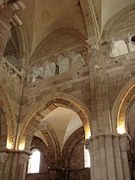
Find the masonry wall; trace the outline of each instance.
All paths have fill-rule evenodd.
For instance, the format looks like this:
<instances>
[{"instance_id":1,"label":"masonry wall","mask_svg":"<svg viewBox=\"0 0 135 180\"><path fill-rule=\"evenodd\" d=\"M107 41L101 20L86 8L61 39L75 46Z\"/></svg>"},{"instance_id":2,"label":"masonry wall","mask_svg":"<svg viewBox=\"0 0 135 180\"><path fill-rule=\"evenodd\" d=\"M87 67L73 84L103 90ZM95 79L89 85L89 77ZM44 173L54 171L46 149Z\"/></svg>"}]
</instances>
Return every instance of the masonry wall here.
<instances>
[{"instance_id":1,"label":"masonry wall","mask_svg":"<svg viewBox=\"0 0 135 180\"><path fill-rule=\"evenodd\" d=\"M16 119L16 120L18 119L18 115L21 101L22 89L22 80L21 73L16 70L13 66L6 62L3 62L2 66L0 68L0 85L4 91L4 92L6 95L8 99L12 109L14 112Z\"/></svg>"},{"instance_id":2,"label":"masonry wall","mask_svg":"<svg viewBox=\"0 0 135 180\"><path fill-rule=\"evenodd\" d=\"M89 67L85 66L73 72L69 72L46 79L44 79L34 83L26 84L23 100L22 115L22 119L30 112L33 110L33 107L45 98L51 94L53 95L57 92L63 92L67 94L69 94L76 97L82 101L86 106L90 108L90 99L93 97L90 97L90 90L89 71ZM111 58L106 55L107 51L105 48L104 54L105 64L105 68L107 75L107 80L109 96L110 108L112 108L112 106L121 89L135 74L135 62L134 60L135 52L130 53L115 58ZM91 58L90 61L92 60Z\"/></svg>"}]
</instances>

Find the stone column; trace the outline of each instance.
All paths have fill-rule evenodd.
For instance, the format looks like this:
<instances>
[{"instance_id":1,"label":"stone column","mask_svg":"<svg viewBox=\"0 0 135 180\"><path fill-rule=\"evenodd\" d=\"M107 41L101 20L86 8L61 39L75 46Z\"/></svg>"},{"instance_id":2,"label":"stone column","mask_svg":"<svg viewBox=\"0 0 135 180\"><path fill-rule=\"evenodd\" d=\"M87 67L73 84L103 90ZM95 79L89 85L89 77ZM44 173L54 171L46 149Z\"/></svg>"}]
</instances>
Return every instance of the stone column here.
<instances>
[{"instance_id":1,"label":"stone column","mask_svg":"<svg viewBox=\"0 0 135 180\"><path fill-rule=\"evenodd\" d=\"M8 160L8 154L5 152L0 152L0 180L4 180L4 172L7 160Z\"/></svg>"},{"instance_id":2,"label":"stone column","mask_svg":"<svg viewBox=\"0 0 135 180\"><path fill-rule=\"evenodd\" d=\"M29 154L25 152L17 151L12 151L6 150L2 152L0 152L0 180L25 180L26 172L27 163L29 158Z\"/></svg>"},{"instance_id":3,"label":"stone column","mask_svg":"<svg viewBox=\"0 0 135 180\"><path fill-rule=\"evenodd\" d=\"M89 64L90 84L90 92L91 102L90 100L92 119L91 123L92 129L92 133L94 136L100 134L107 134L111 133L111 122L109 105L108 86L107 76L106 71L106 65L105 60L103 54L103 41L100 39L94 38L87 41L88 46L89 60Z\"/></svg>"},{"instance_id":4,"label":"stone column","mask_svg":"<svg viewBox=\"0 0 135 180\"><path fill-rule=\"evenodd\" d=\"M128 142L129 144L128 139L128 138L126 134L122 135L120 137L120 144L121 154L122 164L123 170L124 180L129 180L130 178L130 173L128 159L127 152Z\"/></svg>"},{"instance_id":5,"label":"stone column","mask_svg":"<svg viewBox=\"0 0 135 180\"><path fill-rule=\"evenodd\" d=\"M129 166L128 162L127 153L127 148L126 150L127 144L127 135L98 135L100 136L91 137L90 142L90 153L92 158L91 159L91 163L92 167L91 168L91 179L94 180L130 180Z\"/></svg>"}]
</instances>

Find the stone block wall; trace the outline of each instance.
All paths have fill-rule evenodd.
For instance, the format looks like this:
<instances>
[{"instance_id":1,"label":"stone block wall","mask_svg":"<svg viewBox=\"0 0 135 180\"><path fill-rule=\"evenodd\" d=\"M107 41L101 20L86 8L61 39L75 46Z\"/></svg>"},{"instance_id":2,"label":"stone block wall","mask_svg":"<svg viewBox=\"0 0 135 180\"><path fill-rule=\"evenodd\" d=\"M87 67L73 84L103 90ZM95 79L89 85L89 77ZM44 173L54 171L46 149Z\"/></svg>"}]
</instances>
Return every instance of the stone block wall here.
<instances>
[{"instance_id":1,"label":"stone block wall","mask_svg":"<svg viewBox=\"0 0 135 180\"><path fill-rule=\"evenodd\" d=\"M55 95L55 93L60 92L77 97L89 107L90 98L89 91L90 87L89 86L89 73L88 66L86 66L72 73L67 73L63 74L50 78L40 81L39 82L30 84L25 87L24 95L23 100L22 115L22 119L30 112L32 111L36 104L40 103L46 97L50 95Z\"/></svg>"},{"instance_id":2,"label":"stone block wall","mask_svg":"<svg viewBox=\"0 0 135 180\"><path fill-rule=\"evenodd\" d=\"M2 66L0 68L0 85L4 91L14 112L16 119L18 118L18 114L19 108L21 101L22 90L21 77L21 73L19 72L12 66L6 62L3 62Z\"/></svg>"}]
</instances>

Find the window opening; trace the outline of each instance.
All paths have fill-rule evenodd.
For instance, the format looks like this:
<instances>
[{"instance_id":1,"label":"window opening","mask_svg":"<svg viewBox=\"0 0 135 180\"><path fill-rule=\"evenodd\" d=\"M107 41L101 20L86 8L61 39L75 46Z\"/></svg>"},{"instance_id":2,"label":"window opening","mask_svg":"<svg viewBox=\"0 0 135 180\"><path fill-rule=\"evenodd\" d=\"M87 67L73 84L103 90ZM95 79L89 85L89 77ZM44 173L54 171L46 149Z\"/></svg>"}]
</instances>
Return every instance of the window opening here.
<instances>
[{"instance_id":1,"label":"window opening","mask_svg":"<svg viewBox=\"0 0 135 180\"><path fill-rule=\"evenodd\" d=\"M90 153L87 145L84 145L84 164L85 168L90 168L91 166Z\"/></svg>"},{"instance_id":2,"label":"window opening","mask_svg":"<svg viewBox=\"0 0 135 180\"><path fill-rule=\"evenodd\" d=\"M39 173L40 165L40 155L41 155L39 150L35 149L36 150L33 150L29 160L28 167L28 173Z\"/></svg>"}]
</instances>

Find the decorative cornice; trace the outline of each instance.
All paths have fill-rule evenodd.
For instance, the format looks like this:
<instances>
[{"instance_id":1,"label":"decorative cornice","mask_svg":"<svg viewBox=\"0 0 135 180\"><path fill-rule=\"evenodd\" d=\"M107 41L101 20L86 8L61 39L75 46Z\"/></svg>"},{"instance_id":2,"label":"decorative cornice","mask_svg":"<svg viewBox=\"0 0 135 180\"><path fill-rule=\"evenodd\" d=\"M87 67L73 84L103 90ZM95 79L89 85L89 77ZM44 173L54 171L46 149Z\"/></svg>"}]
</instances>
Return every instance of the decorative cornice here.
<instances>
[{"instance_id":1,"label":"decorative cornice","mask_svg":"<svg viewBox=\"0 0 135 180\"><path fill-rule=\"evenodd\" d=\"M1 151L0 149L0 154L5 153L13 153L16 154L14 153L29 155L27 156L31 155L31 153L26 151L12 150L6 149L2 149Z\"/></svg>"}]
</instances>

